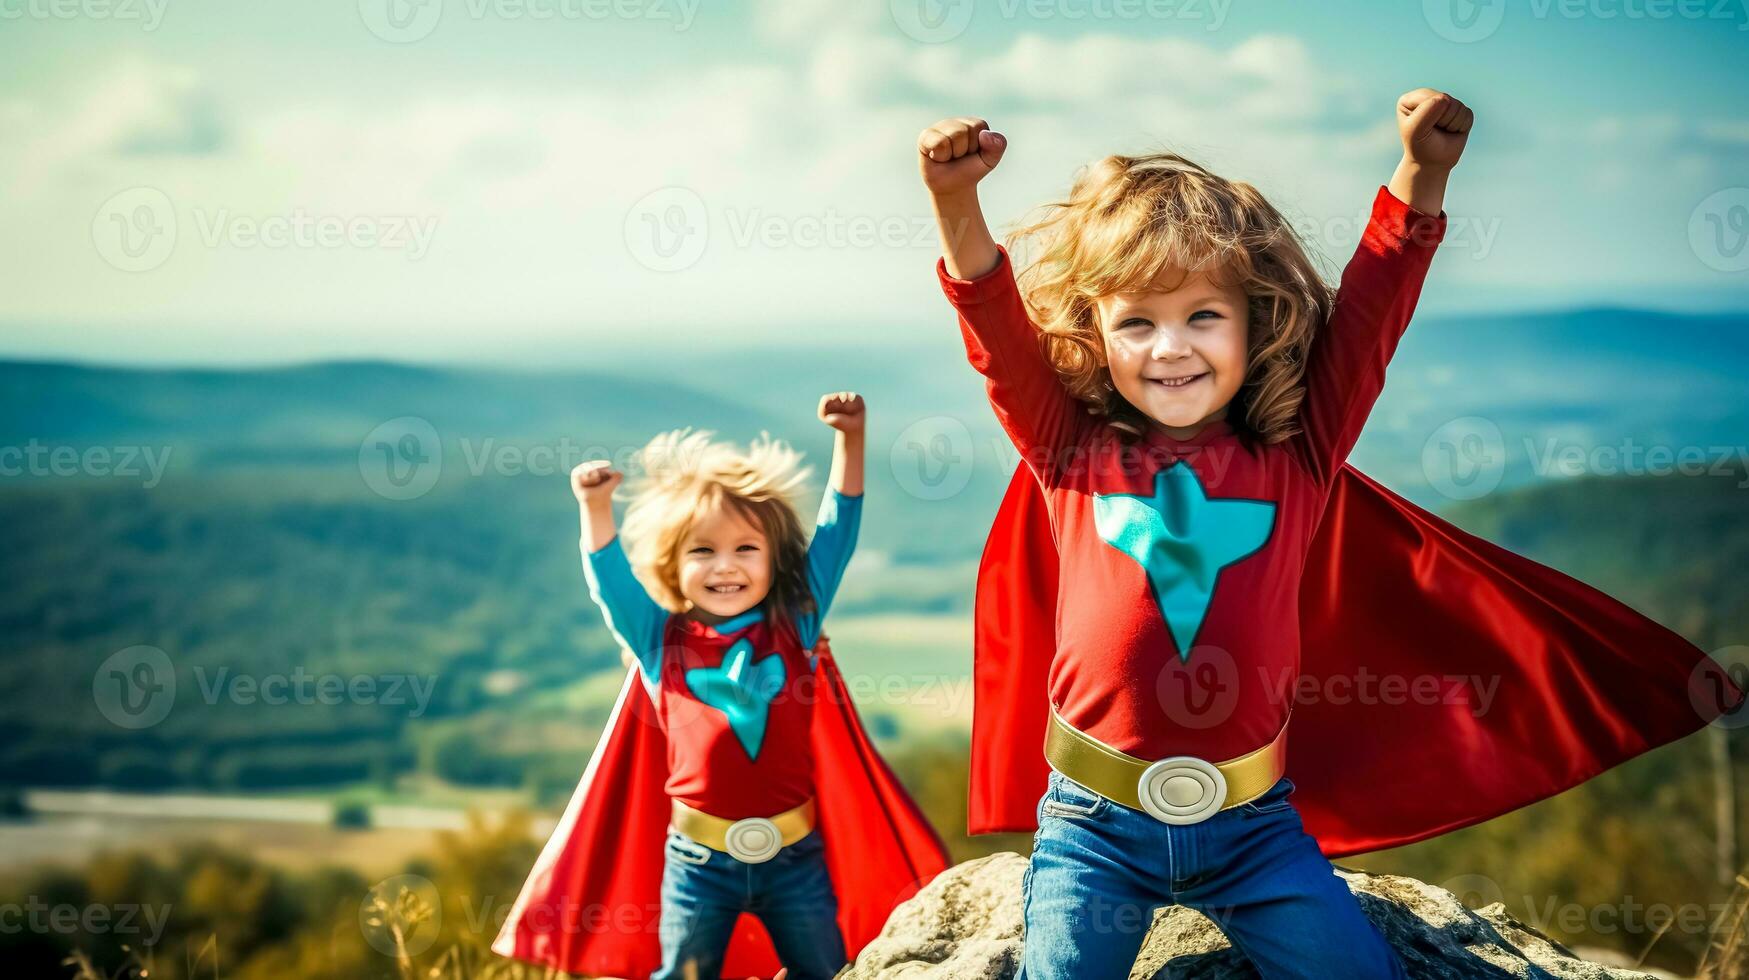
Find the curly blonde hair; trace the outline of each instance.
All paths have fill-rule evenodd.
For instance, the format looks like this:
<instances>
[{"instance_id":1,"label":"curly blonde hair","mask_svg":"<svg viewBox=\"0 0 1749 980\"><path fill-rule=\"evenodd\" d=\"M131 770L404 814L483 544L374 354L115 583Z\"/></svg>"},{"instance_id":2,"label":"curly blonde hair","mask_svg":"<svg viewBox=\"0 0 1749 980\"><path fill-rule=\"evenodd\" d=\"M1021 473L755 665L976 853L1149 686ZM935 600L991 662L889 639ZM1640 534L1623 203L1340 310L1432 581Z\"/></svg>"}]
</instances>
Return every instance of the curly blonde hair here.
<instances>
[{"instance_id":1,"label":"curly blonde hair","mask_svg":"<svg viewBox=\"0 0 1749 980\"><path fill-rule=\"evenodd\" d=\"M633 570L659 604L677 614L690 608L679 587L680 547L698 519L726 507L765 532L771 555L772 583L765 602L771 615L788 621L812 607L813 600L806 583L807 538L793 499L811 472L801 464L801 454L763 432L744 452L730 444L712 441L713 432L676 429L654 437L638 454L642 475L632 488L633 496L620 529Z\"/></svg>"},{"instance_id":2,"label":"curly blonde hair","mask_svg":"<svg viewBox=\"0 0 1749 980\"><path fill-rule=\"evenodd\" d=\"M1146 290L1166 272L1207 269L1221 285L1238 285L1248 297L1248 372L1228 414L1240 433L1268 444L1296 434L1307 355L1315 333L1333 306L1333 292L1319 275L1302 242L1282 215L1250 184L1224 179L1176 153L1161 153L1136 157L1112 155L1081 168L1066 200L1044 205L1041 214L1008 236L1009 253L1031 250L1038 254L1016 277L1032 317L1040 328L1046 353L1070 392L1127 433L1141 432L1142 414L1119 395L1111 381L1095 302L1101 296Z\"/></svg>"}]
</instances>

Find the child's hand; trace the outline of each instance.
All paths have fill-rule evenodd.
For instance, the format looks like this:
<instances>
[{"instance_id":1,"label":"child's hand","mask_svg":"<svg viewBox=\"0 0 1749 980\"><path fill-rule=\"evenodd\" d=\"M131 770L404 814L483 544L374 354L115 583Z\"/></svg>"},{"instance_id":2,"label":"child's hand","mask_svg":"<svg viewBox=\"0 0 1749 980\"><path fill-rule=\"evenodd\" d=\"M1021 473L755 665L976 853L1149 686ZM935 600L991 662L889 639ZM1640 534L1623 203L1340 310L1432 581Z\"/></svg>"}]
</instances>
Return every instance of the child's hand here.
<instances>
[{"instance_id":1,"label":"child's hand","mask_svg":"<svg viewBox=\"0 0 1749 980\"><path fill-rule=\"evenodd\" d=\"M623 474L613 469L611 463L605 460L594 460L579 464L571 472L572 489L580 504L587 505L594 503L610 501L614 490L623 481Z\"/></svg>"},{"instance_id":2,"label":"child's hand","mask_svg":"<svg viewBox=\"0 0 1749 980\"><path fill-rule=\"evenodd\" d=\"M863 397L851 391L841 391L822 396L817 414L828 426L845 433L859 433L863 431L866 415L866 407Z\"/></svg>"},{"instance_id":3,"label":"child's hand","mask_svg":"<svg viewBox=\"0 0 1749 980\"><path fill-rule=\"evenodd\" d=\"M1407 158L1423 168L1449 171L1458 161L1464 149L1473 121L1473 112L1454 96L1429 88L1419 88L1400 96L1397 106L1397 119Z\"/></svg>"},{"instance_id":4,"label":"child's hand","mask_svg":"<svg viewBox=\"0 0 1749 980\"><path fill-rule=\"evenodd\" d=\"M925 185L936 197L970 191L997 166L1006 148L1006 138L991 130L984 120L972 117L958 117L941 120L921 133L918 142L920 168Z\"/></svg>"}]
</instances>

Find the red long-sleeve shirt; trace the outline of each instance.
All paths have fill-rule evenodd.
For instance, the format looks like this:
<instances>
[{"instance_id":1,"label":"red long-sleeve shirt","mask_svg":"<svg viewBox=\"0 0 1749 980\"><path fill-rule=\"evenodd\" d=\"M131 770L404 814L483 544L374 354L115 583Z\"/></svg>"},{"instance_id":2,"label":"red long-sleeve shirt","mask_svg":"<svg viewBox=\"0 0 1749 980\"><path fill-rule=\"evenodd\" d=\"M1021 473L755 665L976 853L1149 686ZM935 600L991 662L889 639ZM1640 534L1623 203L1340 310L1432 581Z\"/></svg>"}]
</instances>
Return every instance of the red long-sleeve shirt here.
<instances>
[{"instance_id":1,"label":"red long-sleeve shirt","mask_svg":"<svg viewBox=\"0 0 1749 980\"><path fill-rule=\"evenodd\" d=\"M997 268L973 281L956 279L938 262L938 277L959 316L970 362L985 378L994 413L1044 490L1060 556L1056 654L1049 675L1050 702L1069 723L1107 744L1144 760L1186 754L1220 762L1266 745L1278 733L1292 705L1299 668L1298 602L1301 571L1332 480L1345 460L1382 388L1385 368L1410 318L1433 253L1444 234L1446 217L1418 213L1380 186L1360 245L1343 273L1332 316L1318 331L1307 364L1299 434L1281 443L1247 449L1225 421L1212 423L1190 440L1175 440L1153 429L1134 446L1069 394L1043 353L1037 329L1027 315L1005 251Z\"/></svg>"}]
</instances>

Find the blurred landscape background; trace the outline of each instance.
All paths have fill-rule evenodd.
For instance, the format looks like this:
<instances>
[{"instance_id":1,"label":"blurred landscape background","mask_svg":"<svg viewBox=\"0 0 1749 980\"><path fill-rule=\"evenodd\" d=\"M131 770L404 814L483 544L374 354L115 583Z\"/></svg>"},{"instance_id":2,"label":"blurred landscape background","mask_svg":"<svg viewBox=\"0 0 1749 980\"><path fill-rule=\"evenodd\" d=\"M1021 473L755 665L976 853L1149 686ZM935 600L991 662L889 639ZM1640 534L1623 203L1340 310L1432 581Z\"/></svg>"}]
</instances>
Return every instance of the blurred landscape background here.
<instances>
[{"instance_id":1,"label":"blurred landscape background","mask_svg":"<svg viewBox=\"0 0 1749 980\"><path fill-rule=\"evenodd\" d=\"M1452 225L1354 462L1392 488L1470 530L1601 587L1749 671L1749 120L1740 101L1749 14L1730 6L1289 3L906 0L870 4L384 0L312 7L195 0L8 5L0 47L0 565L0 954L9 975L37 977L524 977L485 950L588 758L624 677L616 649L583 587L568 469L587 458L629 459L657 431L689 425L741 442L768 431L808 452L820 492L831 439L812 414L820 393L854 388L870 402L868 501L860 544L825 630L878 745L960 858L1029 847L1025 836L965 837L972 587L983 536L1014 466L934 280L935 238L911 157L917 130L946 114L985 114L1012 145L986 196L993 224L1062 194L1076 166L1106 153L1172 148L1263 190L1291 219L1333 281L1398 153L1391 99L1420 84L1448 89L1477 110L1478 128L1446 201ZM1494 902L1559 941L1689 975L1726 913L1742 867L1749 740L1735 717L1537 805L1427 843L1341 862L1442 884L1475 906Z\"/></svg>"},{"instance_id":2,"label":"blurred landscape background","mask_svg":"<svg viewBox=\"0 0 1749 980\"><path fill-rule=\"evenodd\" d=\"M950 359L952 336L936 358L746 353L744 363L671 361L664 374L472 371L374 363L330 363L261 371L125 369L14 361L0 366L0 444L109 449L113 473L15 475L0 482L0 619L9 638L0 673L8 697L0 757L7 820L0 821L0 875L15 893L73 905L150 895L172 912L157 955L187 958L215 936L227 970L284 976L289 957L337 956L329 934L381 880L406 872L454 890L446 937L485 944L588 758L624 676L616 648L584 590L566 472L581 457L623 454L664 428L693 423L739 439L770 430L825 460L830 434L812 418L813 390L829 380L869 394L871 472L865 530L827 629L871 732L961 859L1029 842L963 836L970 697L970 598L982 538L1012 466L971 369ZM1367 435L1362 457L1409 460L1422 479L1398 482L1464 527L1583 578L1717 649L1749 633L1740 575L1749 565L1749 469L1720 454L1699 475L1537 475L1543 441L1579 419L1649 447L1685 432L1712 446L1741 431L1749 394L1655 405L1487 404L1477 383L1472 422L1513 434L1517 454L1447 442L1449 405L1417 412L1415 383L1459 336L1528 364L1556 360L1567 333L1655 319L1709 352L1681 369L1693 388L1724 391L1749 368L1744 319L1597 311L1493 320L1427 317L1407 340L1379 417L1399 423ZM1647 756L1542 805L1421 845L1344 863L1411 874L1508 905L1527 922L1550 916L1516 897L1593 905L1617 895L1674 908L1719 901L1711 747L1699 736ZM0 943L48 972L74 946L116 963L123 935L67 936L0 935ZM1554 936L1639 953L1657 922L1637 926L1543 923ZM1631 387L1646 368L1636 354L1592 344L1586 356L1603 389ZM1691 922L1659 941L1652 962L1693 960L1707 932ZM784 379L756 398L736 390L764 366ZM393 971L355 931L359 970Z\"/></svg>"}]
</instances>

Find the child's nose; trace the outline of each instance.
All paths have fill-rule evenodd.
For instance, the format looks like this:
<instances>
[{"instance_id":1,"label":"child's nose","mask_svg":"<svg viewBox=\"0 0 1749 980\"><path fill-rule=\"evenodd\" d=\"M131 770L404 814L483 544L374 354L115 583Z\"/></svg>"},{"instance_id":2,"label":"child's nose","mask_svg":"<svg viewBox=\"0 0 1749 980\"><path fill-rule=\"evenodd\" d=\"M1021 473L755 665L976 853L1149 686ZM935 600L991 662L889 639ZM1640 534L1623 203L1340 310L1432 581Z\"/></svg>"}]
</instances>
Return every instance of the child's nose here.
<instances>
[{"instance_id":1,"label":"child's nose","mask_svg":"<svg viewBox=\"0 0 1749 980\"><path fill-rule=\"evenodd\" d=\"M1171 327L1162 327L1157 330L1151 354L1156 359L1177 359L1188 354L1190 349L1186 339L1179 330Z\"/></svg>"}]
</instances>

